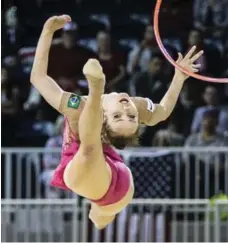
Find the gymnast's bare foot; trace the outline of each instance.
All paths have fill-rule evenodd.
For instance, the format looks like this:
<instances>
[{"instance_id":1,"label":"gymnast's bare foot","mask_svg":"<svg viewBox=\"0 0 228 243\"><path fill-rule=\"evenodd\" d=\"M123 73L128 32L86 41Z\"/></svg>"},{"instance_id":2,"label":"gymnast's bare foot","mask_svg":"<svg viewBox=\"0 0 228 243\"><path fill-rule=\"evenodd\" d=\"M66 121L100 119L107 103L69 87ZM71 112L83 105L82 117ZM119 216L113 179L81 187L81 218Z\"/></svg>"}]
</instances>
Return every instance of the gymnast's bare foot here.
<instances>
[{"instance_id":1,"label":"gymnast's bare foot","mask_svg":"<svg viewBox=\"0 0 228 243\"><path fill-rule=\"evenodd\" d=\"M89 88L92 89L103 90L104 92L105 80L105 76L103 72L103 69L98 60L94 59L89 59L86 64L85 64L83 68L83 72L86 77L88 80L89 84Z\"/></svg>"}]
</instances>

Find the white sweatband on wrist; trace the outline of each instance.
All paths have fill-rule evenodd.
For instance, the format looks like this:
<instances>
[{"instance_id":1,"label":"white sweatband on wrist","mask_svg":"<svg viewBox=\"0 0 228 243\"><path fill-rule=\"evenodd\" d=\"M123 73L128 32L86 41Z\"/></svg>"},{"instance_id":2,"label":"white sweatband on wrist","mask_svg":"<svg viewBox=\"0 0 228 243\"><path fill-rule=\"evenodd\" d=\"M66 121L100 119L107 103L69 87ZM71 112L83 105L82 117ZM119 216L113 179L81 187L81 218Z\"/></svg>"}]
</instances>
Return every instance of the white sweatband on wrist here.
<instances>
[{"instance_id":1,"label":"white sweatband on wrist","mask_svg":"<svg viewBox=\"0 0 228 243\"><path fill-rule=\"evenodd\" d=\"M152 113L155 109L155 105L149 98L145 98L147 102L147 110L151 111Z\"/></svg>"}]
</instances>

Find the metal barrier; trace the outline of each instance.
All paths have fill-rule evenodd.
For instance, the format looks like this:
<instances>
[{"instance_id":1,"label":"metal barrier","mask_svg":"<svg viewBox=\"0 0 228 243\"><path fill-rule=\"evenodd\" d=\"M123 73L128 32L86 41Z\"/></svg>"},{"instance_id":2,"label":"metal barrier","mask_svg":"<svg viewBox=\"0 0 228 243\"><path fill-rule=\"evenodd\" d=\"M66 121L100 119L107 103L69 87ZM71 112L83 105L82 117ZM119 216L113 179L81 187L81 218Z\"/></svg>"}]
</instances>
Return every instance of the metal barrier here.
<instances>
[{"instance_id":1,"label":"metal barrier","mask_svg":"<svg viewBox=\"0 0 228 243\"><path fill-rule=\"evenodd\" d=\"M136 191L134 196L137 198L208 198L222 191L228 195L228 148L217 147L217 148L208 147L206 148L135 148L125 150L120 152L125 162L131 169L134 177ZM53 197L53 194L44 194L47 187L52 190L57 190L49 187L48 179L45 186L40 178L44 174L43 162L43 155L49 153L60 153L60 149L55 149L47 150L36 148L2 148L2 198L34 198ZM67 198L72 197L72 194L59 190L54 197L63 198Z\"/></svg>"},{"instance_id":2,"label":"metal barrier","mask_svg":"<svg viewBox=\"0 0 228 243\"><path fill-rule=\"evenodd\" d=\"M228 242L228 217L222 221L221 216L222 212L228 214L228 200L216 202L214 207L211 206L209 200L195 199L174 200L166 199L135 199L126 209L117 216L114 222L103 231L97 230L88 219L89 207L90 203L88 201L84 201L83 206L83 227L82 242L210 242Z\"/></svg>"},{"instance_id":3,"label":"metal barrier","mask_svg":"<svg viewBox=\"0 0 228 243\"><path fill-rule=\"evenodd\" d=\"M209 200L201 199L184 199L180 200L176 199L134 199L129 206L116 217L115 221L102 231L97 231L88 218L90 203L85 199L80 207L78 201L74 199L56 199L52 200L48 199L3 199L1 205L1 228L2 242L143 242L224 242L228 242L228 200L216 201L214 205L211 205Z\"/></svg>"},{"instance_id":4,"label":"metal barrier","mask_svg":"<svg viewBox=\"0 0 228 243\"><path fill-rule=\"evenodd\" d=\"M4 242L75 242L79 241L79 224L78 217L79 209L77 200L73 199L52 200L48 199L34 199L30 200L26 199L19 200L21 199L10 200L4 199L1 203L1 241Z\"/></svg>"}]
</instances>

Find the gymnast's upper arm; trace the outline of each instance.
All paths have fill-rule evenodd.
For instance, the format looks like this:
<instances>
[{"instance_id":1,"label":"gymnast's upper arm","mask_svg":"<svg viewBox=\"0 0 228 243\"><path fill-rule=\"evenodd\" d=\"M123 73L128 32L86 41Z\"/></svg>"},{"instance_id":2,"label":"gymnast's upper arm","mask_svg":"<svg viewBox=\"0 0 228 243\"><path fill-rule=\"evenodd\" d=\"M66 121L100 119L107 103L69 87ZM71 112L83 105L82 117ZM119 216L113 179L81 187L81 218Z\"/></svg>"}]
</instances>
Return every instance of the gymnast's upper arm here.
<instances>
[{"instance_id":1,"label":"gymnast's upper arm","mask_svg":"<svg viewBox=\"0 0 228 243\"><path fill-rule=\"evenodd\" d=\"M165 120L166 111L162 105L153 103L149 98L135 97L132 98L132 99L138 110L139 114L139 122L148 126L152 126L164 120Z\"/></svg>"},{"instance_id":2,"label":"gymnast's upper arm","mask_svg":"<svg viewBox=\"0 0 228 243\"><path fill-rule=\"evenodd\" d=\"M46 75L47 76L41 77L36 77L31 79L31 82L40 93L47 102L54 108L62 114L68 117L72 117L70 116L76 117L78 113L82 110L82 105L84 102L84 98L80 96L73 93L63 91L54 80L50 77Z\"/></svg>"},{"instance_id":3,"label":"gymnast's upper arm","mask_svg":"<svg viewBox=\"0 0 228 243\"><path fill-rule=\"evenodd\" d=\"M59 110L60 105L62 97L64 92L57 84L52 78L46 75L45 76L41 76L33 75L35 76L31 76L31 82L34 86L39 92L42 96L51 106L57 110Z\"/></svg>"},{"instance_id":4,"label":"gymnast's upper arm","mask_svg":"<svg viewBox=\"0 0 228 243\"><path fill-rule=\"evenodd\" d=\"M70 118L72 117L73 118L77 119L78 116L78 119L84 106L86 101L85 101L86 99L82 96L80 96L70 92L63 92L62 96L58 110L60 113Z\"/></svg>"}]
</instances>

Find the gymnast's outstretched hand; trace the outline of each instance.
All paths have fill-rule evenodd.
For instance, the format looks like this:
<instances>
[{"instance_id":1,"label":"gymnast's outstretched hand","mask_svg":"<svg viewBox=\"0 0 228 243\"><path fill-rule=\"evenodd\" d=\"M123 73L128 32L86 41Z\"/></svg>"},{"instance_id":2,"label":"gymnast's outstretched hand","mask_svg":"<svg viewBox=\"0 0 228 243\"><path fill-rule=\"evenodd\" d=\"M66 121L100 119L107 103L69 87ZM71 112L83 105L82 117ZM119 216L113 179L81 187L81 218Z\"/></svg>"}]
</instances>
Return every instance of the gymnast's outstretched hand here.
<instances>
[{"instance_id":1,"label":"gymnast's outstretched hand","mask_svg":"<svg viewBox=\"0 0 228 243\"><path fill-rule=\"evenodd\" d=\"M68 23L69 22L71 22L71 17L68 15L61 15L59 16L54 16L49 18L44 25L44 28L50 32L53 33L58 30L64 27L64 25Z\"/></svg>"},{"instance_id":2,"label":"gymnast's outstretched hand","mask_svg":"<svg viewBox=\"0 0 228 243\"><path fill-rule=\"evenodd\" d=\"M200 64L194 64L194 62L202 56L203 52L202 50L198 52L195 55L196 47L197 46L193 46L185 56L185 57L180 53L178 53L178 58L176 62L176 63L190 71L195 73L199 72L199 70L201 66ZM185 80L189 78L189 76L178 69L176 67L175 72L175 76L176 76L182 80L184 81Z\"/></svg>"},{"instance_id":3,"label":"gymnast's outstretched hand","mask_svg":"<svg viewBox=\"0 0 228 243\"><path fill-rule=\"evenodd\" d=\"M104 90L105 82L105 76L103 72L103 68L102 67L97 59L89 59L86 63L83 68L83 73L86 77L88 81L89 85L89 88L94 88L98 90Z\"/></svg>"}]
</instances>

